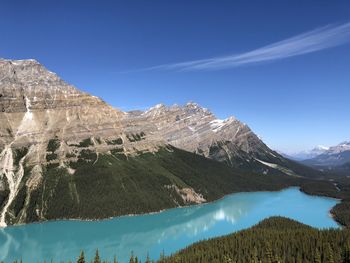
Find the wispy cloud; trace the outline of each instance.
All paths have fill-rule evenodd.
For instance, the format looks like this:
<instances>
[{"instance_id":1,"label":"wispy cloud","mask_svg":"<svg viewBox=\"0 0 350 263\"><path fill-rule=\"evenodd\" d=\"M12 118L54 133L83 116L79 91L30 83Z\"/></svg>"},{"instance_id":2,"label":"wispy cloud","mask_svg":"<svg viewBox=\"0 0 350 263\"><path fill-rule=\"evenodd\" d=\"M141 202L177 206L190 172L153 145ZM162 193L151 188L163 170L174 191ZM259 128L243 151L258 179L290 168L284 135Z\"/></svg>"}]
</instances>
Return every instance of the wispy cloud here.
<instances>
[{"instance_id":1,"label":"wispy cloud","mask_svg":"<svg viewBox=\"0 0 350 263\"><path fill-rule=\"evenodd\" d=\"M196 60L178 63L160 65L142 69L140 70L175 70L180 71L203 70L216 70L258 63L278 60L310 53L326 49L344 44L350 42L350 21L349 23L334 25L330 25L313 30L260 48L248 52L206 59Z\"/></svg>"}]
</instances>

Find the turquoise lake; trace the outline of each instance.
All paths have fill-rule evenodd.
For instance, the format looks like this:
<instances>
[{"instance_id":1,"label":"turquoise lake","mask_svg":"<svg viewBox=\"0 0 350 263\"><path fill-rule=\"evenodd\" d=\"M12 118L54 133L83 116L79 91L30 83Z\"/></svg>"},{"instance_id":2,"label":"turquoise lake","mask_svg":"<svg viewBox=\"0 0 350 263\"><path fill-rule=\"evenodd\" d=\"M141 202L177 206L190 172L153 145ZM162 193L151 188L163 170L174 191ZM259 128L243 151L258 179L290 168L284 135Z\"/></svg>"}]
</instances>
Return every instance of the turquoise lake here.
<instances>
[{"instance_id":1,"label":"turquoise lake","mask_svg":"<svg viewBox=\"0 0 350 263\"><path fill-rule=\"evenodd\" d=\"M270 216L285 216L318 228L339 227L329 214L330 209L340 201L334 199L322 197L310 196L300 192L298 188L290 188L277 192L254 192L233 194L213 203L183 208L177 208L155 214L135 216L128 216L99 221L58 221L9 227L0 230L0 261L10 262L15 259L23 258L24 262L50 261L52 259L56 262L72 260L74 262L83 248L90 259L94 254L97 247L102 258L111 260L115 254L120 262L128 262L131 250L143 260L149 252L151 259L157 259L162 251L167 255L172 253L194 242L208 238L223 235L249 227Z\"/></svg>"}]
</instances>

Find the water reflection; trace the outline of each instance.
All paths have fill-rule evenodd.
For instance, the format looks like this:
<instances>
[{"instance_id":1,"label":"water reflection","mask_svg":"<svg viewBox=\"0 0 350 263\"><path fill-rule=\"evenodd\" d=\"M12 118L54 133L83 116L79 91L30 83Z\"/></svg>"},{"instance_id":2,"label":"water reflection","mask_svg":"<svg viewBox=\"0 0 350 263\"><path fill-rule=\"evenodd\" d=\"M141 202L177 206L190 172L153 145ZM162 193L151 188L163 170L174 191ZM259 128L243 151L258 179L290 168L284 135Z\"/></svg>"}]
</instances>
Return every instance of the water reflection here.
<instances>
[{"instance_id":1,"label":"water reflection","mask_svg":"<svg viewBox=\"0 0 350 263\"><path fill-rule=\"evenodd\" d=\"M282 215L291 217L303 222L319 227L327 227L336 226L335 222L328 216L328 211L337 201L333 199L307 196L294 187L280 192L264 192L235 194L212 204L170 210L162 213L142 216L124 217L97 222L61 221L15 227L9 227L0 231L0 260L11 261L15 258L22 258L26 261L51 260L75 260L81 249L85 250L90 258L98 247L103 257L111 259L115 254L121 262L126 262L131 251L144 258L148 252L152 258L157 258L164 249L167 255L189 244L202 239L225 234L251 226L260 220L271 215Z\"/></svg>"}]
</instances>

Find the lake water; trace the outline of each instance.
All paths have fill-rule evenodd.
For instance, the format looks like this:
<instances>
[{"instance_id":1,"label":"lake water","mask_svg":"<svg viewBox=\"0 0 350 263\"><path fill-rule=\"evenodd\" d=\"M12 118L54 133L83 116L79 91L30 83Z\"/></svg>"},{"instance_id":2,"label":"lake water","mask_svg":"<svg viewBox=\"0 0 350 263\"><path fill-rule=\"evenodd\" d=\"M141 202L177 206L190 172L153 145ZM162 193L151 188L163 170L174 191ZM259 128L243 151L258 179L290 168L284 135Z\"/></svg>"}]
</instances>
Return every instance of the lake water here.
<instances>
[{"instance_id":1,"label":"lake water","mask_svg":"<svg viewBox=\"0 0 350 263\"><path fill-rule=\"evenodd\" d=\"M165 211L157 214L137 216L129 216L100 221L60 221L9 227L0 230L0 261L10 262L14 259L23 258L24 262L50 261L52 258L56 262L63 260L67 262L70 258L74 262L83 248L89 258L89 260L93 255L97 247L102 258L112 259L115 254L120 262L127 262L132 251L141 258L145 258L148 252L152 259L157 259L162 251L168 255L196 241L212 237L223 235L249 227L270 216L282 215L318 228L339 227L329 214L329 210L339 201L333 199L306 195L297 188L289 188L278 192L257 192L232 194L219 201L213 203L185 208L178 208Z\"/></svg>"}]
</instances>

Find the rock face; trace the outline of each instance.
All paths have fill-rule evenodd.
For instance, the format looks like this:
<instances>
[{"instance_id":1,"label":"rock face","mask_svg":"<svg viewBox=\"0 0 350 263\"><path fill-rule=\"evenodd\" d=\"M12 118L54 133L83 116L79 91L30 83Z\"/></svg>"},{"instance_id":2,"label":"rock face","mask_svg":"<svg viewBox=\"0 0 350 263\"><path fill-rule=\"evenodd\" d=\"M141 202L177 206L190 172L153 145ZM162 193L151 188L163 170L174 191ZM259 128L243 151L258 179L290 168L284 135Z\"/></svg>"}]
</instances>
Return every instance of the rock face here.
<instances>
[{"instance_id":1,"label":"rock face","mask_svg":"<svg viewBox=\"0 0 350 263\"><path fill-rule=\"evenodd\" d=\"M0 226L19 223L60 218L95 218L119 215L128 213L147 212L174 206L207 201L234 190L235 185L226 189L227 177L204 179L208 185L196 180L206 172L201 168L208 158L225 163L232 168L211 163L212 167L226 171L225 174L231 174L233 167L260 174L301 175L305 169L289 161L267 147L247 126L233 117L220 121L208 110L194 103L189 103L184 106L171 106L157 105L146 111L123 112L110 106L98 98L85 93L66 83L35 60L0 60ZM183 158L188 153L178 152L177 148L197 154L195 156L189 155L201 166L184 169L183 165L187 167ZM152 192L146 186L150 183L143 180L142 174L149 174L149 181L154 180ZM126 191L124 195L119 195L109 199L107 191ZM103 211L96 212L96 207L89 207L90 202L102 207ZM221 191L212 185L222 179ZM133 199L129 189L140 192ZM135 205L135 209L125 210L125 205ZM97 197L86 193L87 189L96 193ZM200 176L195 180L191 177L194 173ZM181 178L190 170L187 178ZM144 203L149 197L152 203ZM155 165L145 163L146 159ZM101 201L95 204L96 199Z\"/></svg>"},{"instance_id":2,"label":"rock face","mask_svg":"<svg viewBox=\"0 0 350 263\"><path fill-rule=\"evenodd\" d=\"M272 159L281 158L278 154L267 147L250 129L247 125L241 122L234 117L230 117L224 120L217 119L208 109L202 107L195 103L189 103L182 107L177 105L169 107L159 104L144 112L135 112L129 113L124 117L128 125L124 125L133 132L138 132L145 131L151 137L165 142L178 148L205 156L215 160L225 162L230 166L239 167L245 163L259 159L268 161Z\"/></svg>"},{"instance_id":3,"label":"rock face","mask_svg":"<svg viewBox=\"0 0 350 263\"><path fill-rule=\"evenodd\" d=\"M93 138L103 138L107 140L120 139L127 142L122 122L126 114L110 106L98 98L85 93L66 83L55 74L47 70L35 60L12 61L8 60L0 60L0 119L1 123L0 130L0 149L10 144L15 148L30 145L35 146L37 156L30 163L40 163L45 160L45 153L39 147L47 144L50 139L54 138L72 145L88 138L92 138L93 145L103 144L95 148L101 148L102 151L106 151L111 147L107 147L105 142L97 143ZM131 146L128 143L122 143L126 148L130 147L131 152L135 151L135 145ZM61 145L62 151L67 151L65 145ZM137 144L142 151L142 143Z\"/></svg>"}]
</instances>

